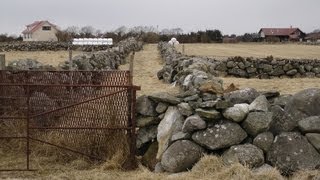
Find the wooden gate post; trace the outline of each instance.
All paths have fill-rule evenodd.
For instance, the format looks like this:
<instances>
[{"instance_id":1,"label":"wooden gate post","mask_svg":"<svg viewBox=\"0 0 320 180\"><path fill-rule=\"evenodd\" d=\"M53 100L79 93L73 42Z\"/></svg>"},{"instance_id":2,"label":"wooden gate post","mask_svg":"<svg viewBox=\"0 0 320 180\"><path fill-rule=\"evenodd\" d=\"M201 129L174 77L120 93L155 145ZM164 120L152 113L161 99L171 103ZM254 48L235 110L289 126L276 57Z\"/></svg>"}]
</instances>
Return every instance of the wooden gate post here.
<instances>
[{"instance_id":1,"label":"wooden gate post","mask_svg":"<svg viewBox=\"0 0 320 180\"><path fill-rule=\"evenodd\" d=\"M6 69L5 62L5 54L0 54L0 70L5 70Z\"/></svg>"}]
</instances>

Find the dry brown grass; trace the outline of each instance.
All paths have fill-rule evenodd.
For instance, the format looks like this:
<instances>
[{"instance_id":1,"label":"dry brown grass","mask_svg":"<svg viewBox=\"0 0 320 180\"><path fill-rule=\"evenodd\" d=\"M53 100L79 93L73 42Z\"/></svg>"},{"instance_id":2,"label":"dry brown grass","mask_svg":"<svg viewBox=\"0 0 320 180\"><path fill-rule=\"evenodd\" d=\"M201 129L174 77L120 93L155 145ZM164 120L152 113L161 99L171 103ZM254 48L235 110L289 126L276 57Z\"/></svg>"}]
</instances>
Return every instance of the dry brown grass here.
<instances>
[{"instance_id":1,"label":"dry brown grass","mask_svg":"<svg viewBox=\"0 0 320 180\"><path fill-rule=\"evenodd\" d=\"M224 85L226 88L229 84L234 83L237 87L242 88L249 87L257 89L258 91L275 90L279 91L282 94L293 94L305 89L310 88L320 88L320 78L296 78L290 79L286 78L282 79L278 78L272 79L247 79L243 78L225 77L226 78L222 78L224 83Z\"/></svg>"},{"instance_id":2,"label":"dry brown grass","mask_svg":"<svg viewBox=\"0 0 320 180\"><path fill-rule=\"evenodd\" d=\"M163 65L163 61L160 56L157 49L157 45L155 44L149 44L144 46L144 50L137 52L136 53L134 59L134 73L133 71L134 80L133 80L135 85L141 86L141 91L136 92L139 96L141 95L150 94L158 92L167 92L175 94L178 92L178 87L174 87L169 84L163 82L158 80L157 76L157 72L162 69ZM120 66L121 71L122 70L127 70L129 69L129 65L127 64Z\"/></svg>"},{"instance_id":3,"label":"dry brown grass","mask_svg":"<svg viewBox=\"0 0 320 180\"><path fill-rule=\"evenodd\" d=\"M69 52L67 51L29 51L31 52L25 51L12 51L10 52L1 52L1 54L5 54L6 58L6 63L10 62L14 60L25 59L33 59L45 64L50 64L48 65L56 66L60 63L65 61L68 60L69 56ZM83 53L84 52L78 51L73 51L73 56L78 55Z\"/></svg>"},{"instance_id":4,"label":"dry brown grass","mask_svg":"<svg viewBox=\"0 0 320 180\"><path fill-rule=\"evenodd\" d=\"M272 55L273 57L284 58L292 58L297 59L301 58L312 59L320 59L320 46L314 46L294 44L273 44L251 43L227 44L218 44L184 44L185 48L185 54L188 55L205 56L214 57L218 59L224 59L227 57L233 56L256 57L266 57ZM181 44L176 48L180 51L182 51L182 46Z\"/></svg>"},{"instance_id":5,"label":"dry brown grass","mask_svg":"<svg viewBox=\"0 0 320 180\"><path fill-rule=\"evenodd\" d=\"M91 179L112 179L127 180L125 179L142 180L146 179L155 180L167 179L188 180L198 179L211 180L231 179L248 180L277 180L288 179L288 178L281 176L278 170L274 168L272 169L257 173L240 164L234 164L230 166L224 165L219 157L210 155L206 155L196 164L191 171L173 174L163 173L156 173L150 172L146 167L140 166L136 171L122 171L113 166L115 168L110 168L110 162L102 165L91 165L84 160L79 159L71 162L63 164L55 163L54 169L47 170L48 166L42 162L46 162L47 164L54 163L51 158L36 158L41 167L38 172L10 173L4 173L0 174L0 178L20 178L43 179L84 179L82 180ZM320 171L302 171L293 175L290 179L297 180L306 180L320 178ZM104 167L109 166L109 169Z\"/></svg>"}]
</instances>

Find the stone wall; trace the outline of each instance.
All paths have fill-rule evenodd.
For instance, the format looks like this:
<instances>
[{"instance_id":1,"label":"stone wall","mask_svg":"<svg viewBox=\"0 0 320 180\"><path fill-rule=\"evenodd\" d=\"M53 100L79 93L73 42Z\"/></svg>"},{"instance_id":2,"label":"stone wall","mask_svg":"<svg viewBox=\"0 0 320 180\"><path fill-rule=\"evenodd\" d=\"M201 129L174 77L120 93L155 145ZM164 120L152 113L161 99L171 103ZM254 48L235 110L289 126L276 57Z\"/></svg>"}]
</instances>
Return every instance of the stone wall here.
<instances>
[{"instance_id":1,"label":"stone wall","mask_svg":"<svg viewBox=\"0 0 320 180\"><path fill-rule=\"evenodd\" d=\"M168 47L164 44L159 44L161 53L166 63L163 69L158 73L158 77L170 83L176 81L181 88L181 92L174 96L167 93L160 93L139 97L137 101L137 124L139 128L137 139L138 154L142 156L142 163L158 172L164 171L174 173L188 170L205 154L213 154L221 156L225 164L239 163L258 170L266 170L272 166L278 168L283 174L288 175L296 171L306 169L320 169L320 89L308 89L293 95L281 95L277 91L259 92L252 88L238 89L232 84L226 89L223 88L223 81L215 76L219 75L216 69L218 62L209 58L189 57L177 53L174 48Z\"/></svg>"},{"instance_id":2,"label":"stone wall","mask_svg":"<svg viewBox=\"0 0 320 180\"><path fill-rule=\"evenodd\" d=\"M126 63L126 57L132 52L141 50L143 46L142 42L138 41L134 38L128 38L128 39L121 41L114 47L106 51L100 51L89 53L84 54L73 57L72 62L66 61L58 66L60 67L54 67L47 65L45 65L37 61L29 59L23 60L19 60L13 61L9 63L7 69L16 70L39 70L43 69L52 70L71 70L69 69L76 70L116 70L120 64Z\"/></svg>"},{"instance_id":3,"label":"stone wall","mask_svg":"<svg viewBox=\"0 0 320 180\"><path fill-rule=\"evenodd\" d=\"M68 50L68 43L66 42L12 42L8 43L0 43L0 52L17 51L53 51ZM79 50L87 52L94 50L94 51L105 50L111 47L109 46L72 46L72 49L75 50Z\"/></svg>"},{"instance_id":4,"label":"stone wall","mask_svg":"<svg viewBox=\"0 0 320 180\"><path fill-rule=\"evenodd\" d=\"M159 48L161 55L166 62L166 66L158 73L158 77L168 82L176 81L180 78L180 74L176 73L182 69L188 68L191 63L194 67L195 62L198 67L196 68L201 68L201 70L217 76L232 76L246 78L260 78L267 79L265 78L284 77L292 78L301 77L320 77L320 60L304 59L274 59L273 57L261 58L251 58L235 57L231 57L226 60L217 60L210 58L204 57L190 56L186 56L176 51L174 47L169 45L166 43L160 43Z\"/></svg>"}]
</instances>

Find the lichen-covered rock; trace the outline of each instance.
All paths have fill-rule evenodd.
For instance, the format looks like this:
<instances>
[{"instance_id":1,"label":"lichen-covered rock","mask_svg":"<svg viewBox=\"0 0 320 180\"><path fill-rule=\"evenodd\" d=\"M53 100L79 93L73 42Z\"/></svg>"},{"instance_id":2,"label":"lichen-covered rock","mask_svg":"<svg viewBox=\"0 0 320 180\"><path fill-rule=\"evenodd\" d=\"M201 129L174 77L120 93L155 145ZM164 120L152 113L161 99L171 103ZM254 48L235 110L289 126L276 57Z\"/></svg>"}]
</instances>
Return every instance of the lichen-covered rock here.
<instances>
[{"instance_id":1,"label":"lichen-covered rock","mask_svg":"<svg viewBox=\"0 0 320 180\"><path fill-rule=\"evenodd\" d=\"M192 167L195 163L199 161L203 154L205 152L203 148L191 141L187 140L180 140L182 141L177 141L172 144L164 153L161 159L161 164L164 170L168 172L175 173L185 171L192 168Z\"/></svg>"},{"instance_id":2,"label":"lichen-covered rock","mask_svg":"<svg viewBox=\"0 0 320 180\"><path fill-rule=\"evenodd\" d=\"M264 95L261 95L259 96L251 103L249 107L249 111L252 112L258 111L267 112L269 108L269 103L267 99Z\"/></svg>"},{"instance_id":3,"label":"lichen-covered rock","mask_svg":"<svg viewBox=\"0 0 320 180\"><path fill-rule=\"evenodd\" d=\"M298 121L311 116L320 116L320 89L314 88L310 88L312 89L307 89L294 94L286 106L284 110L287 112L292 119L294 123L294 126L288 130L291 130L298 126Z\"/></svg>"},{"instance_id":4,"label":"lichen-covered rock","mask_svg":"<svg viewBox=\"0 0 320 180\"><path fill-rule=\"evenodd\" d=\"M225 94L224 97L226 100L231 102L235 104L246 103L250 104L256 98L260 95L259 94L255 89L251 88L244 88L246 89L242 89L228 93Z\"/></svg>"},{"instance_id":5,"label":"lichen-covered rock","mask_svg":"<svg viewBox=\"0 0 320 180\"><path fill-rule=\"evenodd\" d=\"M198 115L192 115L194 116L189 116L185 121L182 128L182 131L186 133L188 132L192 132L196 130L198 130L205 129L206 127L206 122Z\"/></svg>"},{"instance_id":6,"label":"lichen-covered rock","mask_svg":"<svg viewBox=\"0 0 320 180\"><path fill-rule=\"evenodd\" d=\"M278 105L273 105L275 106L271 106L270 110L273 114L273 118L271 126L269 130L271 132L275 134L278 134L282 132L287 132L291 130L295 127L296 122L292 120L291 116L282 108Z\"/></svg>"},{"instance_id":7,"label":"lichen-covered rock","mask_svg":"<svg viewBox=\"0 0 320 180\"><path fill-rule=\"evenodd\" d=\"M160 159L163 153L167 148L169 144L169 142L173 133L181 123L184 119L180 112L179 112L178 108L173 106L169 106L165 114L165 117L163 118L158 126L157 140L159 144L158 154L157 155L157 159Z\"/></svg>"},{"instance_id":8,"label":"lichen-covered rock","mask_svg":"<svg viewBox=\"0 0 320 180\"><path fill-rule=\"evenodd\" d=\"M167 110L168 106L166 103L164 103L160 102L159 104L158 102L158 106L157 104L155 111L156 109L156 112L160 114L165 112Z\"/></svg>"},{"instance_id":9,"label":"lichen-covered rock","mask_svg":"<svg viewBox=\"0 0 320 180\"><path fill-rule=\"evenodd\" d=\"M137 98L137 112L142 115L147 116L157 116L157 113L155 109L156 104L147 97L147 96L144 95Z\"/></svg>"},{"instance_id":10,"label":"lichen-covered rock","mask_svg":"<svg viewBox=\"0 0 320 180\"><path fill-rule=\"evenodd\" d=\"M228 122L224 122L217 124L204 130L196 131L198 132L193 133L192 138L195 142L211 150L216 150L229 147L240 143L247 137L247 133L236 123Z\"/></svg>"},{"instance_id":11,"label":"lichen-covered rock","mask_svg":"<svg viewBox=\"0 0 320 180\"><path fill-rule=\"evenodd\" d=\"M254 145L261 149L266 153L270 148L273 142L274 138L273 134L270 132L264 132L259 134L254 138L253 142L253 146Z\"/></svg>"},{"instance_id":12,"label":"lichen-covered rock","mask_svg":"<svg viewBox=\"0 0 320 180\"><path fill-rule=\"evenodd\" d=\"M177 105L178 108L181 114L185 116L189 116L193 114L193 110L188 103L181 103Z\"/></svg>"},{"instance_id":13,"label":"lichen-covered rock","mask_svg":"<svg viewBox=\"0 0 320 180\"><path fill-rule=\"evenodd\" d=\"M249 112L249 105L244 103L242 104L236 104L232 107L228 108L223 112L223 116L226 118L236 122L240 122L245 119L245 118Z\"/></svg>"},{"instance_id":14,"label":"lichen-covered rock","mask_svg":"<svg viewBox=\"0 0 320 180\"><path fill-rule=\"evenodd\" d=\"M168 104L176 105L180 103L181 101L180 99L166 92L162 92L154 94L147 96L151 99L157 102L170 103Z\"/></svg>"},{"instance_id":15,"label":"lichen-covered rock","mask_svg":"<svg viewBox=\"0 0 320 180\"><path fill-rule=\"evenodd\" d=\"M299 129L304 133L320 133L320 116L312 116L307 118L306 118L298 122Z\"/></svg>"},{"instance_id":16,"label":"lichen-covered rock","mask_svg":"<svg viewBox=\"0 0 320 180\"><path fill-rule=\"evenodd\" d=\"M320 153L320 134L318 133L307 133L306 136L309 142L316 148L319 153Z\"/></svg>"},{"instance_id":17,"label":"lichen-covered rock","mask_svg":"<svg viewBox=\"0 0 320 180\"><path fill-rule=\"evenodd\" d=\"M267 154L267 159L272 165L276 167L280 170L285 174L289 174L295 171L300 170L312 170L317 168L320 164L320 154L316 150L307 140L304 136L297 132L285 132L275 137L274 142L271 147Z\"/></svg>"},{"instance_id":18,"label":"lichen-covered rock","mask_svg":"<svg viewBox=\"0 0 320 180\"><path fill-rule=\"evenodd\" d=\"M263 132L267 131L270 127L272 122L272 113L270 112L252 112L248 114L247 118L243 121L242 126L245 129L247 133L253 136L255 136L262 132Z\"/></svg>"},{"instance_id":19,"label":"lichen-covered rock","mask_svg":"<svg viewBox=\"0 0 320 180\"><path fill-rule=\"evenodd\" d=\"M215 121L220 119L221 117L221 113L218 111L214 109L203 109L199 108L195 110L198 115L203 118L207 120Z\"/></svg>"},{"instance_id":20,"label":"lichen-covered rock","mask_svg":"<svg viewBox=\"0 0 320 180\"><path fill-rule=\"evenodd\" d=\"M244 145L239 145L231 146L230 149L229 149L223 153L222 157L223 161L227 164L232 164L238 162L244 165L248 166L252 168L254 167L258 167L264 164L264 155L262 150L255 146L251 144L242 144Z\"/></svg>"}]
</instances>

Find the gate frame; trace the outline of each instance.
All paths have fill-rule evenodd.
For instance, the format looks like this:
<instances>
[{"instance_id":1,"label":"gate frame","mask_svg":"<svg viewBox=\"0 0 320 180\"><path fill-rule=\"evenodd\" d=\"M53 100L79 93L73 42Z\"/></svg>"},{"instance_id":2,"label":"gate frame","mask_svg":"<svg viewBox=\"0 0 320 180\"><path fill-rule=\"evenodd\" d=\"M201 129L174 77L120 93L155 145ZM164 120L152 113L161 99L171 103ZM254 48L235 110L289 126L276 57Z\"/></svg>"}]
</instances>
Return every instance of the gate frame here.
<instances>
[{"instance_id":1,"label":"gate frame","mask_svg":"<svg viewBox=\"0 0 320 180\"><path fill-rule=\"evenodd\" d=\"M26 156L26 169L0 169L0 171L36 171L36 169L30 169L30 154L31 153L30 140L40 143L49 145L71 152L95 159L100 160L102 159L98 157L94 157L78 151L65 147L54 144L34 138L30 137L30 130L35 129L90 129L113 130L118 130L120 129L127 130L127 139L129 142L130 154L125 163L125 169L133 169L137 167L135 156L136 152L136 122L135 118L136 108L136 91L140 90L140 86L133 86L133 60L134 52L130 59L130 70L124 72L127 72L129 76L129 81L128 85L99 85L73 84L69 85L57 84L17 84L1 83L0 81L0 86L21 86L26 87L27 95L27 117L8 117L10 116L0 118L5 120L10 119L17 119L26 121L26 136L10 136L0 137L0 139L17 139L26 140L26 148L25 152ZM35 117L54 112L59 110L68 108L72 107L92 101L111 96L125 91L129 92L128 93L128 122L127 127L53 127L49 128L43 127L32 127L30 124L30 119ZM30 87L34 86L42 86L49 87L53 86L70 87L121 87L125 90L119 90L115 92L93 98L55 109L50 111L46 111L35 115L31 115L30 110L30 96L31 98ZM71 72L69 71L40 71L43 72ZM0 72L9 72L11 71L5 70L0 70ZM92 72L90 71L76 71L79 72ZM106 72L104 71L91 71L94 72Z\"/></svg>"}]
</instances>

